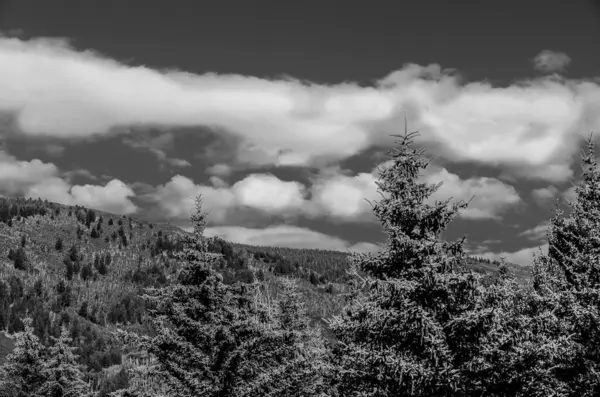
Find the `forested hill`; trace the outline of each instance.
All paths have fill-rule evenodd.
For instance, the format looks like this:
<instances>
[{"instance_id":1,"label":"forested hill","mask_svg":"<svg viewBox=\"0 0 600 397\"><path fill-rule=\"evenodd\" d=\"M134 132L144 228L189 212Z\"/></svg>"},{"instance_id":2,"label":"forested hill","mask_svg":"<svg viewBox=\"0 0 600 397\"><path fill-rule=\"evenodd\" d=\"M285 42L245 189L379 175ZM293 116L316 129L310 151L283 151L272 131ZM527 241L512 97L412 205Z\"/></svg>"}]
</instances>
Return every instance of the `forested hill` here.
<instances>
[{"instance_id":1,"label":"forested hill","mask_svg":"<svg viewBox=\"0 0 600 397\"><path fill-rule=\"evenodd\" d=\"M62 324L68 327L88 376L102 395L123 386L127 381L123 350L110 334L118 323L142 332L146 331L145 306L139 295L144 287L167 285L176 276L179 265L173 254L182 247L177 235L181 230L171 225L155 224L133 217L120 216L77 206L66 206L42 200L0 198L0 328L8 335L23 329L22 318L27 314L32 317L35 332L46 345L51 342L50 336L58 337ZM308 307L310 315L316 322L340 311L344 303L339 293L346 289L346 270L349 264L349 254L345 252L251 246L231 243L215 238L210 240L210 250L224 254L216 266L226 283L260 281L268 293L277 295L277 277L287 275L299 278L300 291ZM497 269L497 264L483 258L467 258L467 266L492 278ZM0 331L0 363L12 347L12 341ZM514 265L510 266L519 280L526 281L529 269Z\"/></svg>"}]
</instances>

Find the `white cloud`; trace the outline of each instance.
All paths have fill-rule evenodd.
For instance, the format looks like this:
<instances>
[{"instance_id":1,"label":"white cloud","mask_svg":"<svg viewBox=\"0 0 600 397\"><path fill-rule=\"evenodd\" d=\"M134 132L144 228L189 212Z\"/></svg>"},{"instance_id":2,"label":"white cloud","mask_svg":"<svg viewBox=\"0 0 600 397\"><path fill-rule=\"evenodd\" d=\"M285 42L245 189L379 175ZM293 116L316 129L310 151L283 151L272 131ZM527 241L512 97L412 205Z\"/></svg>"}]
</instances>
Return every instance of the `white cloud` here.
<instances>
[{"instance_id":1,"label":"white cloud","mask_svg":"<svg viewBox=\"0 0 600 397\"><path fill-rule=\"evenodd\" d=\"M0 188L3 194L10 195L23 194L23 189L52 177L58 174L58 170L54 164L44 163L37 159L29 161L20 161L0 150Z\"/></svg>"},{"instance_id":2,"label":"white cloud","mask_svg":"<svg viewBox=\"0 0 600 397\"><path fill-rule=\"evenodd\" d=\"M332 176L326 174L315 180L314 184L311 188L312 196L310 203L306 206L306 211L310 216L319 217L324 214L336 219L351 221L363 221L367 219L376 220L372 212L372 208L367 200L374 200L382 197L377 193L376 179L372 174L366 173L360 173L355 176L348 176L339 174Z\"/></svg>"},{"instance_id":3,"label":"white cloud","mask_svg":"<svg viewBox=\"0 0 600 397\"><path fill-rule=\"evenodd\" d=\"M421 181L431 184L444 183L426 202L432 204L437 200L441 201L452 197L454 202L462 200L468 201L475 195L468 208L460 212L459 217L466 219L498 219L503 211L521 202L521 198L513 187L493 178L482 177L463 180L457 175L449 172L444 168L430 165L422 176ZM372 206L366 199L372 202L381 200L381 196L377 190L378 173L375 169L372 173L363 173L353 176L348 176L341 174L332 175L327 173L316 179L311 189L312 193L311 201L307 207L307 213L313 217L325 214L335 218L347 221L363 221L368 220L377 221L372 212ZM380 165L383 169L390 165L389 161Z\"/></svg>"},{"instance_id":4,"label":"white cloud","mask_svg":"<svg viewBox=\"0 0 600 397\"><path fill-rule=\"evenodd\" d=\"M550 224L549 221L545 221L530 229L528 229L520 233L519 236L523 236L528 238L530 240L536 241L543 240L547 240L547 231Z\"/></svg>"},{"instance_id":5,"label":"white cloud","mask_svg":"<svg viewBox=\"0 0 600 397\"><path fill-rule=\"evenodd\" d=\"M515 252L509 253L505 252L497 253L487 252L477 255L479 256L486 257L491 259L500 260L501 257L505 257L507 262L513 263L524 266L532 266L533 262L534 254L539 256L539 251L541 248L542 254L546 255L548 251L548 243L542 245L534 247L529 248L525 248Z\"/></svg>"},{"instance_id":6,"label":"white cloud","mask_svg":"<svg viewBox=\"0 0 600 397\"><path fill-rule=\"evenodd\" d=\"M84 206L119 214L129 214L134 212L138 209L129 199L135 195L132 189L119 180L113 179L105 185L71 185L59 176L59 171L55 165L50 163L44 163L37 159L29 161L20 161L0 150L0 193L9 196L22 195L35 198L39 197L64 204L71 205L79 204ZM67 173L67 178L73 173Z\"/></svg>"},{"instance_id":7,"label":"white cloud","mask_svg":"<svg viewBox=\"0 0 600 397\"><path fill-rule=\"evenodd\" d=\"M235 183L232 187L233 194L235 195L238 205L245 206L265 211L271 213L286 213L301 209L304 204L304 187L301 183L295 182L285 182L270 174L252 174L242 180Z\"/></svg>"},{"instance_id":8,"label":"white cloud","mask_svg":"<svg viewBox=\"0 0 600 397\"><path fill-rule=\"evenodd\" d=\"M128 198L135 196L135 192L129 187L121 181L117 179L113 179L103 186L93 185L76 185L71 187L70 193L73 198L73 202L84 206L118 214L130 214L136 212L137 208Z\"/></svg>"},{"instance_id":9,"label":"white cloud","mask_svg":"<svg viewBox=\"0 0 600 397\"><path fill-rule=\"evenodd\" d=\"M439 154L451 160L479 163L511 169L512 174L561 182L572 175L570 168L571 155L579 148L579 138L574 132L587 122L590 127L600 126L600 117L595 111L600 103L600 90L597 83L543 77L498 88L484 82L462 83L458 77L436 65L423 66L408 64L369 87L349 83L327 86L290 80L270 80L235 75L195 74L124 65L88 51L77 52L58 39L38 39L25 41L15 38L0 38L0 110L17 114L17 126L26 134L68 137L105 133L116 127L132 125L207 126L226 131L254 144L257 149L253 160L299 166L323 157L335 160L353 155L374 144L389 144L389 131L398 132L405 110L409 110L411 127L423 132L422 140L432 143Z\"/></svg>"},{"instance_id":10,"label":"white cloud","mask_svg":"<svg viewBox=\"0 0 600 397\"><path fill-rule=\"evenodd\" d=\"M154 191L146 194L145 197L155 202L166 217L179 220L188 219L194 207L194 200L197 195L202 194L204 202L204 210L209 211L211 221L219 222L224 219L228 210L235 204L235 195L227 188L217 188L209 186L197 185L190 179L180 175L176 175L169 181L163 185L158 186Z\"/></svg>"},{"instance_id":11,"label":"white cloud","mask_svg":"<svg viewBox=\"0 0 600 397\"><path fill-rule=\"evenodd\" d=\"M543 50L533 59L534 67L538 70L544 72L559 72L564 70L571 62L571 59L566 53L547 50Z\"/></svg>"},{"instance_id":12,"label":"white cloud","mask_svg":"<svg viewBox=\"0 0 600 397\"><path fill-rule=\"evenodd\" d=\"M557 188L551 185L545 188L534 189L531 194L535 201L539 203L540 205L544 205L556 197L559 192Z\"/></svg>"},{"instance_id":13,"label":"white cloud","mask_svg":"<svg viewBox=\"0 0 600 397\"><path fill-rule=\"evenodd\" d=\"M171 180L145 195L146 198L156 203L168 218L183 220L188 218L194 207L194 200L197 195L201 194L203 198L203 206L205 210L210 212L211 221L219 223L225 221L229 212L235 208L247 207L270 214L277 214L288 216L301 209L304 203L303 192L304 186L297 182L288 182L282 181L270 174L252 174L230 186L217 177L210 178L213 186L201 185L196 184L189 178L179 175L174 176Z\"/></svg>"},{"instance_id":14,"label":"white cloud","mask_svg":"<svg viewBox=\"0 0 600 397\"><path fill-rule=\"evenodd\" d=\"M213 175L223 177L228 176L231 174L232 170L231 166L226 164L222 164L221 163L210 166L204 171L209 175Z\"/></svg>"},{"instance_id":15,"label":"white cloud","mask_svg":"<svg viewBox=\"0 0 600 397\"><path fill-rule=\"evenodd\" d=\"M252 174L230 186L218 177L211 177L212 186L198 185L188 178L178 175L165 184L158 187L146 196L159 205L168 217L182 220L187 219L193 207L193 198L200 193L205 197L205 208L215 212L210 218L215 222L224 222L229 212L236 208L250 208L267 214L278 215L288 218L299 216L306 216L312 219L326 217L330 220L345 222L377 222L371 205L382 198L377 189L378 172L362 173L352 176L346 175L337 168L323 169L321 174L312 180L312 186L306 187L299 182L283 181L271 174ZM436 193L429 198L428 203L453 197L453 201L468 200L475 196L468 208L460 212L459 217L466 219L499 219L503 212L521 202L521 198L513 187L493 178L471 178L464 180L440 167L430 166L421 179L429 184L444 183Z\"/></svg>"},{"instance_id":16,"label":"white cloud","mask_svg":"<svg viewBox=\"0 0 600 397\"><path fill-rule=\"evenodd\" d=\"M233 242L252 245L267 246L275 246L295 248L305 248L335 250L339 251L374 252L379 250L379 246L375 244L363 242L352 245L345 240L308 229L294 226L283 225L273 226L262 229L258 229L235 226L211 227L207 228L205 232L206 236L218 236L226 240Z\"/></svg>"},{"instance_id":17,"label":"white cloud","mask_svg":"<svg viewBox=\"0 0 600 397\"><path fill-rule=\"evenodd\" d=\"M430 166L424 175L424 180L431 184L443 183L440 187L428 200L432 204L435 200L442 201L452 197L452 202L472 200L467 208L462 210L459 216L464 219L499 219L502 212L520 203L521 199L515 188L495 178L483 177L470 178L465 180L460 179L458 175L448 172L445 168Z\"/></svg>"}]
</instances>

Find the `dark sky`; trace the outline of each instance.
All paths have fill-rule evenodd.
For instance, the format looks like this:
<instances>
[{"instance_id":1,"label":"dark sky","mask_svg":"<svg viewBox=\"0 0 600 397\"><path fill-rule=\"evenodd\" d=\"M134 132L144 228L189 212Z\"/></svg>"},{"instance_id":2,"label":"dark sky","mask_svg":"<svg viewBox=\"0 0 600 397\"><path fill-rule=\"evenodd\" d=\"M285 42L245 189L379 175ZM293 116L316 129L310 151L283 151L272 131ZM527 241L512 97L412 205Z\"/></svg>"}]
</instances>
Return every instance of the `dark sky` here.
<instances>
[{"instance_id":1,"label":"dark sky","mask_svg":"<svg viewBox=\"0 0 600 397\"><path fill-rule=\"evenodd\" d=\"M116 1L100 0L30 0L4 1L0 8L0 27L3 31L20 30L25 37L44 36L62 36L71 39L75 48L96 50L122 61L162 68L172 67L196 73L210 72L247 74L262 77L274 77L284 74L317 82L357 81L367 83L409 62L421 64L438 63L447 68L456 68L472 80L490 79L501 84L515 78L530 75L532 66L526 61L544 49L567 52L576 61L570 70L570 76L591 75L597 71L600 54L589 47L600 40L600 15L594 1L545 0L463 1L426 0L390 1L276 1L120 0Z\"/></svg>"}]
</instances>

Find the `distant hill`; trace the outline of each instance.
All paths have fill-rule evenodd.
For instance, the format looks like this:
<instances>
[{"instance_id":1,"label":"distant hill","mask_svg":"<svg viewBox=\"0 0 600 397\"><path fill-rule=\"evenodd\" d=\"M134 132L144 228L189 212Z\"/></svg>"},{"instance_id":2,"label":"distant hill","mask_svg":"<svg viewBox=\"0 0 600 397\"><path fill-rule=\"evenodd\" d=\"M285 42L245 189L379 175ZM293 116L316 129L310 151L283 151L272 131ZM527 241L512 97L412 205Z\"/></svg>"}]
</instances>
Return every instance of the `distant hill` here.
<instances>
[{"instance_id":1,"label":"distant hill","mask_svg":"<svg viewBox=\"0 0 600 397\"><path fill-rule=\"evenodd\" d=\"M22 329L21 318L27 313L33 317L36 334L47 344L50 336L58 336L61 324L68 326L90 377L99 389L108 392L113 388L125 355L110 333L118 324L146 333L145 304L138 295L145 287L166 285L176 277L179 266L172 254L182 248L176 234L185 232L173 225L152 223L136 217L122 216L78 206L68 206L41 200L0 198L0 329L11 334ZM348 253L335 251L254 246L230 243L218 238L211 238L209 248L224 255L215 268L221 272L225 283L262 281L264 293L276 297L278 293L277 277L292 276L299 279L299 285L312 319L320 322L341 310L345 299L339 294L347 289ZM467 267L493 278L497 271L497 264L484 258L467 258ZM0 363L13 347L13 341L0 332ZM529 269L511 264L510 268L521 282L527 282Z\"/></svg>"}]
</instances>

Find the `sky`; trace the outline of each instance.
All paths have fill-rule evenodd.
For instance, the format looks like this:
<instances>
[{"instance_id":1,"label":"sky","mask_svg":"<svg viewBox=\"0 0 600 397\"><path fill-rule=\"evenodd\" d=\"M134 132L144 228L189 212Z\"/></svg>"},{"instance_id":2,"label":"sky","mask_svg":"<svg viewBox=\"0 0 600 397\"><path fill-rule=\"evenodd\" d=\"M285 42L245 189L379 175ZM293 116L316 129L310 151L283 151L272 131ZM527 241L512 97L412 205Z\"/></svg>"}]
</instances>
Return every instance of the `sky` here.
<instances>
[{"instance_id":1,"label":"sky","mask_svg":"<svg viewBox=\"0 0 600 397\"><path fill-rule=\"evenodd\" d=\"M534 252L547 250L546 229L555 207L566 209L581 171L579 164L583 138L600 127L600 54L593 45L600 39L600 1L432 1L250 1L122 0L116 1L0 0L0 195L38 197L67 204L76 204L188 228L194 197L201 193L210 218L207 233L240 243L357 251L377 251L386 239L368 201L377 201L377 167L389 165L387 153L396 145L391 134L403 133L406 118L409 130L420 131L415 144L428 146L427 156L434 159L421 178L429 183L444 183L430 200L472 200L444 234L445 239L467 238L465 246L470 254L530 265Z\"/></svg>"}]
</instances>

